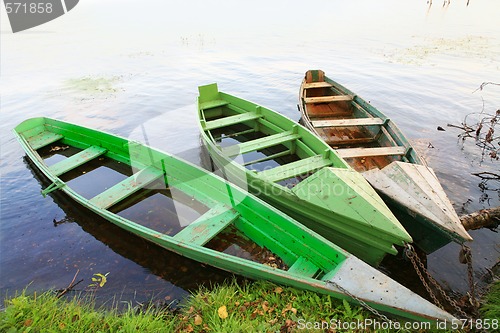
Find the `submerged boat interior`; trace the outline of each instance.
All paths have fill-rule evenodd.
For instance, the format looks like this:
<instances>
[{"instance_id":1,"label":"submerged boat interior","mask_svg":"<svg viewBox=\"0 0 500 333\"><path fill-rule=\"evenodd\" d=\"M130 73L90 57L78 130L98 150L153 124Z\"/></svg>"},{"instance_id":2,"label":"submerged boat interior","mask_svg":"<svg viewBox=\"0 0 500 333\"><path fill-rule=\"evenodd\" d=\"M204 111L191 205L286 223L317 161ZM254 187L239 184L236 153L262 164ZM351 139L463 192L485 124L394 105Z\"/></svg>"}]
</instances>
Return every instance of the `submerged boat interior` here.
<instances>
[{"instance_id":1,"label":"submerged boat interior","mask_svg":"<svg viewBox=\"0 0 500 333\"><path fill-rule=\"evenodd\" d=\"M198 189L200 178L212 176L200 171L195 177L187 171L181 171L183 163L173 157L164 158L163 171L154 163L148 164L142 159L136 163L132 160L135 153L132 146L117 153L104 148L117 143L116 142L100 145L84 144L77 138L67 138L61 134L39 129L34 134L22 136L35 152L35 158L47 166L49 171L80 196L101 209L117 215L123 221L130 221L137 224L153 237L170 236L175 241L188 243L280 269L303 276L318 279L331 275L338 264L345 259L344 253L332 248L324 253L315 255L314 262L308 259L312 254L318 251L295 246L305 237L310 238L311 244L322 244L314 236L302 233L300 227L290 231L287 217L275 217L272 221L251 210L255 205L244 192L234 193L221 182L217 190L226 192L214 195L224 197L226 201L241 196L239 203L224 203ZM56 181L41 193L47 194L62 186ZM144 151L151 148L142 146L140 154L158 154L158 151ZM287 240L281 238L287 229ZM158 156L154 156L151 160L158 160Z\"/></svg>"},{"instance_id":2,"label":"submerged boat interior","mask_svg":"<svg viewBox=\"0 0 500 333\"><path fill-rule=\"evenodd\" d=\"M306 75L302 93L302 102L310 122L317 134L343 157L356 171L364 171L376 168L380 169L394 161L407 161L406 156L409 151L408 147L396 141L391 131L389 119L385 117L376 117L369 113L365 109L354 96L343 91L332 83L325 81L323 71L309 71Z\"/></svg>"},{"instance_id":3,"label":"submerged boat interior","mask_svg":"<svg viewBox=\"0 0 500 333\"><path fill-rule=\"evenodd\" d=\"M107 203L107 210L124 218L161 233L179 238L187 238L195 236L189 226L195 222L200 223L204 216L211 216L215 210L181 191L169 187L165 182L165 178L160 176L148 184L120 200L116 200ZM39 148L37 152L51 170L58 170L66 163L65 172L60 175L60 179L77 192L86 198L94 202L101 202L106 193L112 193L114 186L122 186L125 182L134 183L136 177L131 166L102 155L90 158L78 166L71 162L73 168L69 168L68 162L75 156L89 149L84 150L64 144L60 139L52 144ZM275 254L264 247L258 245L238 230L232 223L237 214L230 214L224 222L228 224L204 244L199 244L211 249L253 261L278 267L285 270L289 267ZM204 243L201 239L197 242Z\"/></svg>"}]
</instances>

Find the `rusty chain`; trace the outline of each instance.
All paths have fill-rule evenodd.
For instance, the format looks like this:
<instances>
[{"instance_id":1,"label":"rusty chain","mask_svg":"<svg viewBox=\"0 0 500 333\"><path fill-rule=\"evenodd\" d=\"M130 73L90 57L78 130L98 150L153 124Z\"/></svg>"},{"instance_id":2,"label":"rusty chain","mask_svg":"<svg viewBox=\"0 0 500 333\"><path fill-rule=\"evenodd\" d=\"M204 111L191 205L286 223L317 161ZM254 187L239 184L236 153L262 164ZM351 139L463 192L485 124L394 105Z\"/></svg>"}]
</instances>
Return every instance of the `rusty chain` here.
<instances>
[{"instance_id":1,"label":"rusty chain","mask_svg":"<svg viewBox=\"0 0 500 333\"><path fill-rule=\"evenodd\" d=\"M462 255L463 255L465 259L465 263L467 264L468 272L468 279L470 291L470 301L473 307L476 308L476 302L477 304L476 297L475 286L474 279L472 261L472 253L471 249L467 246L466 245L462 245Z\"/></svg>"},{"instance_id":2,"label":"rusty chain","mask_svg":"<svg viewBox=\"0 0 500 333\"><path fill-rule=\"evenodd\" d=\"M420 279L430 296L437 306L444 310L443 306L441 304L425 279L423 273L427 277L429 281L441 295L455 310L463 318L470 318L458 305L455 301L453 301L450 297L439 284L431 275L425 267L425 266L418 256L414 249L410 244L406 244L405 249L405 254L410 260L416 272Z\"/></svg>"},{"instance_id":3,"label":"rusty chain","mask_svg":"<svg viewBox=\"0 0 500 333\"><path fill-rule=\"evenodd\" d=\"M384 321L390 323L392 322L388 317L381 313L379 311L372 307L364 301L341 286L333 281L327 279L326 283L332 285L341 291L357 301L362 306L370 312Z\"/></svg>"}]
</instances>

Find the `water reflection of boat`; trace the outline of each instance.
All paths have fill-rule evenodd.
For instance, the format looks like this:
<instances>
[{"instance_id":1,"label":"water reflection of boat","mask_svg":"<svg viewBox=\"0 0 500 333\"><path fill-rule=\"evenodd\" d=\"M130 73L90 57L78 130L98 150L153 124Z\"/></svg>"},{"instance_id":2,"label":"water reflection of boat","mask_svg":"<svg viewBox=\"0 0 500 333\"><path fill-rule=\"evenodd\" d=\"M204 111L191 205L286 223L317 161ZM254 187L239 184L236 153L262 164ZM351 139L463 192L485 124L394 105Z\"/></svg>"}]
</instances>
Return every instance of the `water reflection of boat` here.
<instances>
[{"instance_id":1,"label":"water reflection of boat","mask_svg":"<svg viewBox=\"0 0 500 333\"><path fill-rule=\"evenodd\" d=\"M415 244L428 254L453 241L461 243L472 240L471 236L467 233L433 170L427 166L403 134L389 118L364 100L343 86L327 77L322 70L311 70L306 72L300 88L299 107L304 125L332 147L350 166L361 172L393 210L412 237Z\"/></svg>"},{"instance_id":2,"label":"water reflection of boat","mask_svg":"<svg viewBox=\"0 0 500 333\"><path fill-rule=\"evenodd\" d=\"M371 186L359 173L354 170L325 143L307 129L288 118L272 110L234 96L219 91L216 84L199 87L198 110L202 138L217 167L234 183L252 192L326 238L374 266L378 265L387 254L397 254L396 247L412 241L410 236Z\"/></svg>"},{"instance_id":3,"label":"water reflection of boat","mask_svg":"<svg viewBox=\"0 0 500 333\"><path fill-rule=\"evenodd\" d=\"M454 320L453 316L435 306L350 254L295 221L276 209L226 181L202 169L172 156L136 142L83 127L47 118L32 118L21 123L14 129L19 141L32 161L52 183L41 193L46 194L59 189L77 202L123 229L169 250L206 264L250 278L267 280L330 295L337 298L366 304L379 311L414 320ZM152 206L161 209L176 208L176 218L170 220L150 218L147 208L152 199ZM144 204L140 218L131 212L130 207ZM254 243L248 247L240 246L248 242ZM85 184L93 183L89 189Z\"/></svg>"}]
</instances>

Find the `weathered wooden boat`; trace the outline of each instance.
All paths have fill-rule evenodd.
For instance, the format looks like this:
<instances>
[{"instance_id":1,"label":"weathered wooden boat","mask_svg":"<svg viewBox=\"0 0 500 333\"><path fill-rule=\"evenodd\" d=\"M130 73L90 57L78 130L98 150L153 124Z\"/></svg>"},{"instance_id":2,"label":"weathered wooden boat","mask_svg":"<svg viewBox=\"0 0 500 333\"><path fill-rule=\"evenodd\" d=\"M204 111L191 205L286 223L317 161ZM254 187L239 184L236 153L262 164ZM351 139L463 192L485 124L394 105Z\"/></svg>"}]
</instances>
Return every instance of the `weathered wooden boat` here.
<instances>
[{"instance_id":1,"label":"weathered wooden boat","mask_svg":"<svg viewBox=\"0 0 500 333\"><path fill-rule=\"evenodd\" d=\"M375 266L379 264L386 254L397 254L396 246L411 242L411 238L381 199L364 178L337 155L335 151L307 129L281 114L253 103L219 91L216 83L199 87L198 108L202 139L216 165L230 181L253 193L359 258Z\"/></svg>"},{"instance_id":2,"label":"weathered wooden boat","mask_svg":"<svg viewBox=\"0 0 500 333\"><path fill-rule=\"evenodd\" d=\"M380 311L413 320L452 320L453 316L435 306L357 258L292 219L280 211L217 176L187 162L139 143L105 133L68 123L47 118L32 118L21 123L14 130L19 141L32 161L53 184L41 192L45 194L58 189L80 204L127 231L177 253L206 264L254 279L262 279L326 294L356 303L363 302ZM140 205L149 195L143 192L149 187L147 191L161 193L175 199L177 211L182 207L196 209L199 215L174 219L177 226L160 224L154 229L147 225L147 216L134 221L121 216L116 207L127 201L125 206ZM275 261L279 258L280 265L264 264L258 261L270 260L267 256L261 257L241 258L231 254L228 248L217 248L215 241L229 229L253 242L251 248L272 254ZM101 168L110 168L113 163L117 165L116 169L124 173L124 179L99 193L81 193L73 188L80 181L94 184L98 187L110 177L92 180L92 174Z\"/></svg>"},{"instance_id":3,"label":"weathered wooden boat","mask_svg":"<svg viewBox=\"0 0 500 333\"><path fill-rule=\"evenodd\" d=\"M415 244L429 254L452 241L462 243L473 240L462 225L459 218L433 170L429 168L394 123L383 113L343 86L325 76L322 70L309 70L305 75L300 88L299 107L304 125L332 147L351 166L362 174L385 200L413 238Z\"/></svg>"}]
</instances>

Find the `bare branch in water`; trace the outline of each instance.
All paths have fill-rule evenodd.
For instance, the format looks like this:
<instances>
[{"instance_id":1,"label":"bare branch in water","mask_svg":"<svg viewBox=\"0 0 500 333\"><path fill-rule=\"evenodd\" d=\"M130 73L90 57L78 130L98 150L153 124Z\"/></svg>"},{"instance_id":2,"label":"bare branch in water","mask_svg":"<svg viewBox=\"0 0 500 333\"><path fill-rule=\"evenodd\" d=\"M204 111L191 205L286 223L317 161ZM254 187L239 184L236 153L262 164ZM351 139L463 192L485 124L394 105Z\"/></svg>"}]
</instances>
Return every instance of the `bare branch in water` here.
<instances>
[{"instance_id":1,"label":"bare branch in water","mask_svg":"<svg viewBox=\"0 0 500 333\"><path fill-rule=\"evenodd\" d=\"M499 83L491 82L483 82L477 89L472 92L474 93L479 90L481 91L485 88L484 87L490 84L493 85L500 85Z\"/></svg>"}]
</instances>

